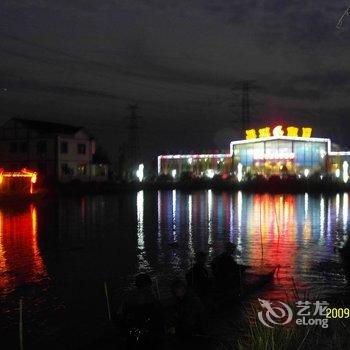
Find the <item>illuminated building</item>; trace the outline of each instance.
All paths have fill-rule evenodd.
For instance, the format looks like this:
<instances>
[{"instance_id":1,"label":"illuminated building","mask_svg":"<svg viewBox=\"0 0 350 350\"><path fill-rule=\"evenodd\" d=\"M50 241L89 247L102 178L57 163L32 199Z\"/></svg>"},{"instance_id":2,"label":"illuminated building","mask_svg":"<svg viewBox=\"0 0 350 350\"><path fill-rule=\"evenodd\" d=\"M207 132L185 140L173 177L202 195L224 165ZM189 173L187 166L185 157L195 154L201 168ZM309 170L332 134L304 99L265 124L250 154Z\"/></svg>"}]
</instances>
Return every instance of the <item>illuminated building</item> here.
<instances>
[{"instance_id":1,"label":"illuminated building","mask_svg":"<svg viewBox=\"0 0 350 350\"><path fill-rule=\"evenodd\" d=\"M62 124L18 118L12 118L3 124L0 129L0 166L7 170L18 171L23 168L27 168L32 169L38 173L41 180L53 180L61 182L68 182L76 179L82 181L103 181L107 179L107 164L95 164L94 160L95 154L95 141L84 128Z\"/></svg>"},{"instance_id":2,"label":"illuminated building","mask_svg":"<svg viewBox=\"0 0 350 350\"><path fill-rule=\"evenodd\" d=\"M246 130L246 140L232 141L230 145L230 151L226 154L192 154L162 155L158 156L158 175L164 174L169 175L176 173L178 178L185 172L195 177L204 177L211 178L217 175L225 178L234 175L239 181L248 175L261 175L267 177L274 175L285 176L294 175L300 177L308 177L318 174L322 176L329 174L335 177L340 178L347 182L349 178L350 151L333 151L331 140L327 138L320 138L312 137L312 128L308 127L299 128L294 126L283 127L279 125L272 128L268 127Z\"/></svg>"}]
</instances>

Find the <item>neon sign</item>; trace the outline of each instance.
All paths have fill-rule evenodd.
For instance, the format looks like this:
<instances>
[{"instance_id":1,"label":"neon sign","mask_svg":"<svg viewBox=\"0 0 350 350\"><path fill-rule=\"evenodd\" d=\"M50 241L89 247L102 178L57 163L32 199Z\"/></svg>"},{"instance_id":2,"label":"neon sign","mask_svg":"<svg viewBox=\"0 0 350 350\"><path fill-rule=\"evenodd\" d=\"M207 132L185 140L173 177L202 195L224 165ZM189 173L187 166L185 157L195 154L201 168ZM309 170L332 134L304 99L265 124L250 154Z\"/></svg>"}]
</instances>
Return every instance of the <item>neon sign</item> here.
<instances>
[{"instance_id":1,"label":"neon sign","mask_svg":"<svg viewBox=\"0 0 350 350\"><path fill-rule=\"evenodd\" d=\"M278 125L272 129L272 133L270 127L266 127L258 129L259 130L253 129L246 130L246 139L248 140L260 138L265 138L273 136L274 137L282 137L280 136L294 137L311 138L312 132L312 127L304 127L300 128L293 126L288 126L285 131L282 125Z\"/></svg>"},{"instance_id":2,"label":"neon sign","mask_svg":"<svg viewBox=\"0 0 350 350\"><path fill-rule=\"evenodd\" d=\"M284 131L282 126L280 125L276 126L273 130L273 136L277 137L282 136L284 135Z\"/></svg>"},{"instance_id":3,"label":"neon sign","mask_svg":"<svg viewBox=\"0 0 350 350\"><path fill-rule=\"evenodd\" d=\"M32 195L33 191L33 186L37 181L37 173L32 171L30 171L25 168L24 168L20 170L22 171L5 172L4 169L0 169L0 185L3 184L3 179L6 178L26 178L30 179L30 192Z\"/></svg>"}]
</instances>

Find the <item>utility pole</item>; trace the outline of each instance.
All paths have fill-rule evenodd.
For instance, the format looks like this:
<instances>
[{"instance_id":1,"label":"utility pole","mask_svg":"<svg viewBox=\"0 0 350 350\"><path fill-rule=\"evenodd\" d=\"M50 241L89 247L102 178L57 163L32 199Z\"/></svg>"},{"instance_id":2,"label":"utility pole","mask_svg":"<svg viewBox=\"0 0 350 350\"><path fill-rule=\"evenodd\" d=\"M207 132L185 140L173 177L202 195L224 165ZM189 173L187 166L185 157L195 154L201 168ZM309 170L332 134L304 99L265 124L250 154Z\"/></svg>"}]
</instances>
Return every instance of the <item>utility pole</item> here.
<instances>
[{"instance_id":1,"label":"utility pole","mask_svg":"<svg viewBox=\"0 0 350 350\"><path fill-rule=\"evenodd\" d=\"M142 117L137 114L138 104L129 104L128 108L130 112L127 118L127 126L126 128L128 132L127 140L125 150L126 175L128 179L133 178L141 157L140 150L140 142L139 131L140 129L139 122Z\"/></svg>"},{"instance_id":2,"label":"utility pole","mask_svg":"<svg viewBox=\"0 0 350 350\"><path fill-rule=\"evenodd\" d=\"M235 83L234 87L232 87L232 92L240 91L241 96L239 104L233 104L233 106L239 105L241 109L241 114L240 125L243 136L245 134L245 130L249 129L251 126L251 112L252 108L251 93L254 90L258 88L258 87L253 80L245 80L243 81L239 81ZM237 125L237 120L234 120L234 124Z\"/></svg>"}]
</instances>

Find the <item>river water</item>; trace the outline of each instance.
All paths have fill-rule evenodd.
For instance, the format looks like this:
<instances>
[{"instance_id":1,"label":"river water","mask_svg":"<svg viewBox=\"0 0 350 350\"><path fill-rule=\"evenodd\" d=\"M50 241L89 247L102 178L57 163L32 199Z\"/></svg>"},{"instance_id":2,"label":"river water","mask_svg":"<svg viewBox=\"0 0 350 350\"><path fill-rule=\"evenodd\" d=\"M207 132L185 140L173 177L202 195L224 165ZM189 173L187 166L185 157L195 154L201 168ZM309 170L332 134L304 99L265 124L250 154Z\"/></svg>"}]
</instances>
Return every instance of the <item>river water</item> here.
<instances>
[{"instance_id":1,"label":"river water","mask_svg":"<svg viewBox=\"0 0 350 350\"><path fill-rule=\"evenodd\" d=\"M0 206L0 326L2 339L10 344L12 348L18 348L18 335L19 299L23 299L23 320L26 349L47 343L52 348L75 348L90 341L104 326L107 315L105 289L106 284L112 309L116 306L122 294L132 288L133 276L140 271L149 272L159 289L160 297L168 297L168 283L176 276L181 276L191 264L195 252L200 250L208 252L209 261L222 250L227 240L237 244L237 261L251 266L257 272L267 271L276 266L281 266L273 285L264 290L262 297L283 300L296 291L319 297L340 296L347 291L347 279L342 268L341 259L335 246L341 245L346 241L349 224L349 194L341 193L330 196L305 194L289 195L247 194L240 192L218 192L210 190L187 192L174 190L154 192L141 191L122 195L94 196L53 199L33 204L20 204L10 207Z\"/></svg>"}]
</instances>

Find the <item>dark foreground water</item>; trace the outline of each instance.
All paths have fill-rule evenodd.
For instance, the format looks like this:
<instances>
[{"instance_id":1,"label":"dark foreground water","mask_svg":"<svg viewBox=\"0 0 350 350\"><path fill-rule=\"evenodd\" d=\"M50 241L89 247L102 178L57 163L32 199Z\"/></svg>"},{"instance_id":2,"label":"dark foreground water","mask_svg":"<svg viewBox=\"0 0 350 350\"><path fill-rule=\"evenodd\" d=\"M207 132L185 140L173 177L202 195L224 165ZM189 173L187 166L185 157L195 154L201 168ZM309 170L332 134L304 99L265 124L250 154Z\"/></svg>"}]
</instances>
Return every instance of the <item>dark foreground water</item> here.
<instances>
[{"instance_id":1,"label":"dark foreground water","mask_svg":"<svg viewBox=\"0 0 350 350\"><path fill-rule=\"evenodd\" d=\"M239 262L253 266L255 271L263 271L280 264L281 269L273 285L262 293L265 298L286 299L296 285L299 291L306 290L315 297L340 297L347 289L347 282L338 252L334 247L346 241L349 222L349 197L346 192L332 196L290 195L268 195L205 191L186 193L174 190L161 192L140 192L126 195L85 197L77 199L65 198L33 204L19 204L14 207L0 207L0 333L2 342L12 349L18 348L18 300L23 297L23 318L26 349L43 343L50 344L50 349L75 348L91 341L103 328L107 317L104 285L106 281L113 308L123 293L132 287L132 279L136 272L148 271L157 282L162 297L168 296L168 284L171 279L183 273L192 264L194 252L201 250L208 252L210 261L216 254L221 252L225 243L229 240L236 243L238 248L236 258Z\"/></svg>"}]
</instances>

